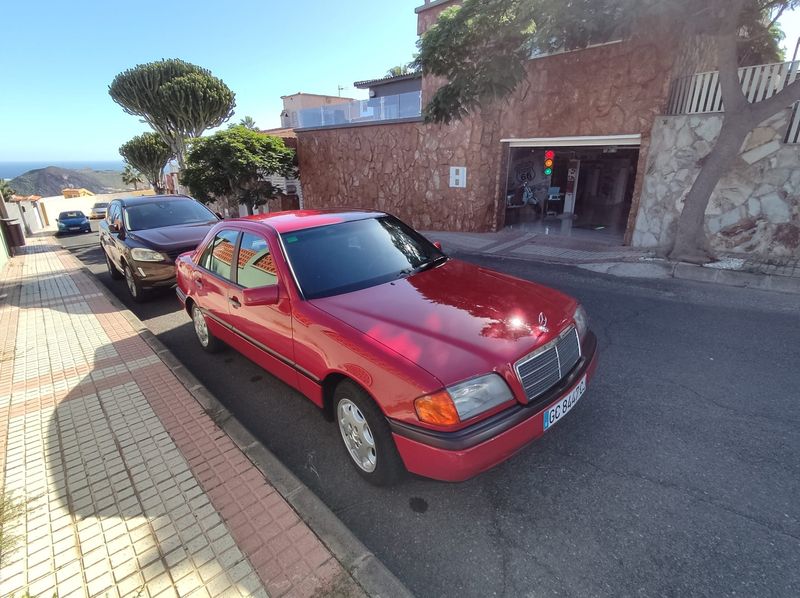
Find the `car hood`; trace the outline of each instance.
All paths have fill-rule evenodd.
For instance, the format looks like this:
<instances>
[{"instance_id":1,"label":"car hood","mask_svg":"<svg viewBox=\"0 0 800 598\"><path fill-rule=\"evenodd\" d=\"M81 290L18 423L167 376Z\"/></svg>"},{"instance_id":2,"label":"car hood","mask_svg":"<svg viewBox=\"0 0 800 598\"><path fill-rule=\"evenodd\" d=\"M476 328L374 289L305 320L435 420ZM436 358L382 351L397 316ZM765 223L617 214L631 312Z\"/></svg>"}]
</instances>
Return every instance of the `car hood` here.
<instances>
[{"instance_id":1,"label":"car hood","mask_svg":"<svg viewBox=\"0 0 800 598\"><path fill-rule=\"evenodd\" d=\"M402 279L346 294L312 300L312 304L389 347L426 370L447 385L507 366L537 347L550 341L570 323L577 304L575 300L555 290L457 260L452 259L440 266ZM540 325L540 318L547 321L544 329Z\"/></svg>"},{"instance_id":2,"label":"car hood","mask_svg":"<svg viewBox=\"0 0 800 598\"><path fill-rule=\"evenodd\" d=\"M195 248L205 237L215 223L209 224L199 224L180 226L172 226L146 230L132 231L128 234L129 238L143 244L152 249L166 251L186 250Z\"/></svg>"},{"instance_id":3,"label":"car hood","mask_svg":"<svg viewBox=\"0 0 800 598\"><path fill-rule=\"evenodd\" d=\"M84 217L80 217L60 219L59 222L67 226L76 226L84 223L86 219L85 215Z\"/></svg>"}]
</instances>

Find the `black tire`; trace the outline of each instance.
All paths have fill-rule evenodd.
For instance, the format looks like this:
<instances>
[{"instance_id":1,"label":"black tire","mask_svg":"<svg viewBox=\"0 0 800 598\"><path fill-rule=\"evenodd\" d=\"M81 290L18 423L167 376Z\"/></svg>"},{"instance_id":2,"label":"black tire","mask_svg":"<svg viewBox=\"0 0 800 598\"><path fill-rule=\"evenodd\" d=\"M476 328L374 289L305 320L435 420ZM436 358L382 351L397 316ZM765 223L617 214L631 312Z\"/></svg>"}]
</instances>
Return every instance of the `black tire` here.
<instances>
[{"instance_id":1,"label":"black tire","mask_svg":"<svg viewBox=\"0 0 800 598\"><path fill-rule=\"evenodd\" d=\"M372 399L365 391L352 381L344 380L337 385L334 394L334 417L348 461L364 479L377 486L387 486L397 483L404 475L406 470L398 453L387 421L384 415ZM359 428L353 424L353 416L365 420L366 428ZM361 464L356 454L360 449L366 452ZM369 438L370 434L372 438L371 452ZM374 456L374 464L371 460L370 454ZM354 448L357 443L360 448Z\"/></svg>"},{"instance_id":2,"label":"black tire","mask_svg":"<svg viewBox=\"0 0 800 598\"><path fill-rule=\"evenodd\" d=\"M120 280L124 277L122 273L116 268L107 253L103 250L104 255L107 267L110 277L114 280Z\"/></svg>"},{"instance_id":3,"label":"black tire","mask_svg":"<svg viewBox=\"0 0 800 598\"><path fill-rule=\"evenodd\" d=\"M140 282L136 278L132 270L128 264L123 263L123 274L126 281L126 286L132 299L138 303L145 301L144 290Z\"/></svg>"},{"instance_id":4,"label":"black tire","mask_svg":"<svg viewBox=\"0 0 800 598\"><path fill-rule=\"evenodd\" d=\"M195 334L202 349L209 353L215 353L221 350L224 346L221 341L214 336L208 328L205 317L202 313L200 309L196 304L192 304L191 313ZM202 334L200 328L205 329L205 335Z\"/></svg>"}]
</instances>

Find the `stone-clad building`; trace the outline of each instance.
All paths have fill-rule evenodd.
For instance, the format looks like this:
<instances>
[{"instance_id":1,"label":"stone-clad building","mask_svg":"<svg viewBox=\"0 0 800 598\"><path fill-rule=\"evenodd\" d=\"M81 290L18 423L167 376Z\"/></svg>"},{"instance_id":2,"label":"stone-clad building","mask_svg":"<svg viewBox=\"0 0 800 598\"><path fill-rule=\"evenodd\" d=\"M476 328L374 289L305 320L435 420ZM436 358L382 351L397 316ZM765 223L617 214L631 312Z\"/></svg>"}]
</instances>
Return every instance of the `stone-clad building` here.
<instances>
[{"instance_id":1,"label":"stone-clad building","mask_svg":"<svg viewBox=\"0 0 800 598\"><path fill-rule=\"evenodd\" d=\"M464 231L497 230L506 226L563 230L582 228L609 242L665 246L674 230L674 219L694 170L683 162L697 162L694 153L703 149L693 138L713 133L714 125L701 126L700 121L720 116L692 116L689 130L672 136L666 131L679 125L664 114L683 114L673 106L687 93L709 93L717 80L699 80L693 75L711 68L706 40L683 38L679 32L665 30L656 22L641 25L623 39L611 39L580 50L531 57L526 67L526 76L511 96L451 125L425 124L419 111L439 86L437 79L422 77L421 91L376 97L339 109L333 118L304 122L302 113L297 131L299 164L306 207L363 207L389 211L419 228ZM769 198L747 208L748 198L731 199L728 194L719 209L727 213L710 224L711 234L729 234L718 245L734 250L745 247L734 240L751 233L727 230L731 225L747 231L751 220L776 214L786 220L786 210ZM441 11L458 0L428 0L417 9L419 35L433 24ZM800 216L791 201L798 189L790 179L781 183L790 214L785 225L797 227ZM781 165L798 157L798 145L787 146L781 139ZM785 227L772 236L791 241L793 231ZM680 149L670 162L653 155ZM713 112L711 100L694 113Z\"/></svg>"}]
</instances>

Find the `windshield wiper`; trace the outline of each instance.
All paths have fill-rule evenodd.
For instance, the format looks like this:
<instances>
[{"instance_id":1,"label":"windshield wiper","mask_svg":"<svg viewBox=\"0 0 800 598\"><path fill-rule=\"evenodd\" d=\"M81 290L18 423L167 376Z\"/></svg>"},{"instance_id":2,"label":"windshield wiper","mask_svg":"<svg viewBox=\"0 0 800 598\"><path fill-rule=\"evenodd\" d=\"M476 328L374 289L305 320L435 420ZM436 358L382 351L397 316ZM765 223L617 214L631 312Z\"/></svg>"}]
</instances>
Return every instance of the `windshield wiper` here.
<instances>
[{"instance_id":1,"label":"windshield wiper","mask_svg":"<svg viewBox=\"0 0 800 598\"><path fill-rule=\"evenodd\" d=\"M416 268L414 272L421 272L429 269L447 261L447 255L441 255L437 257L424 263Z\"/></svg>"}]
</instances>

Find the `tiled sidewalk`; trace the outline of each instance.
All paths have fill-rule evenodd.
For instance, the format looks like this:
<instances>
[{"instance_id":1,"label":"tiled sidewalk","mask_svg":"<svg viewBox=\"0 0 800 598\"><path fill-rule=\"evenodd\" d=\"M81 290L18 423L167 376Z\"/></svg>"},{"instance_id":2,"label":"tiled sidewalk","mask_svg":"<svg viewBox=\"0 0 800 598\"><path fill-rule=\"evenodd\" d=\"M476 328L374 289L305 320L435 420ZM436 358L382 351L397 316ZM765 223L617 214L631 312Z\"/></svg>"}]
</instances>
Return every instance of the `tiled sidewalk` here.
<instances>
[{"instance_id":1,"label":"tiled sidewalk","mask_svg":"<svg viewBox=\"0 0 800 598\"><path fill-rule=\"evenodd\" d=\"M28 501L26 514L5 530L24 538L14 553L1 555L0 596L30 594L41 598L83 596L262 596L361 595L361 590L334 557L226 434L213 421L72 256L48 239L33 239L25 255L14 258L0 278L0 479L5 493Z\"/></svg>"}]
</instances>

